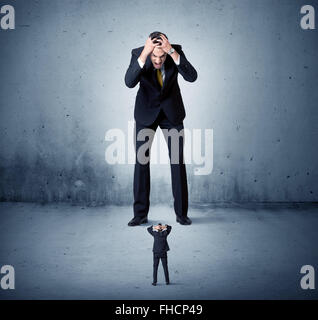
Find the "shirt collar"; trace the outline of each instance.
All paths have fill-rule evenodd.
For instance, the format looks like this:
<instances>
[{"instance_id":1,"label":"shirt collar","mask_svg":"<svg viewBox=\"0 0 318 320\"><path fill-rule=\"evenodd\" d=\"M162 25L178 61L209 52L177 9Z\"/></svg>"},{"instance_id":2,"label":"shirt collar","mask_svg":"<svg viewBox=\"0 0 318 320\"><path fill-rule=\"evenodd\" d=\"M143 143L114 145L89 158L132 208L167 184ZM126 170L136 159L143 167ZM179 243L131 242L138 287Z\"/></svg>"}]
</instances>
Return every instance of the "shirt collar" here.
<instances>
[{"instance_id":1,"label":"shirt collar","mask_svg":"<svg viewBox=\"0 0 318 320\"><path fill-rule=\"evenodd\" d=\"M165 73L165 70L164 63L160 69L162 73ZM155 72L157 70L154 66L153 69Z\"/></svg>"}]
</instances>

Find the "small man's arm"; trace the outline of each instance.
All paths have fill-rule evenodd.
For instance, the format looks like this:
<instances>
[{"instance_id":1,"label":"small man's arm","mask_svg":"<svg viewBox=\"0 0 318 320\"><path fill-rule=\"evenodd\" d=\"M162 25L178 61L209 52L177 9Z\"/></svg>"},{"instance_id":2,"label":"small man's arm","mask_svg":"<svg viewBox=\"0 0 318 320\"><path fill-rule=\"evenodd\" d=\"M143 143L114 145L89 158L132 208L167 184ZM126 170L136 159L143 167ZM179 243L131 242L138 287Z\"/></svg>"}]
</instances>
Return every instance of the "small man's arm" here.
<instances>
[{"instance_id":1,"label":"small man's arm","mask_svg":"<svg viewBox=\"0 0 318 320\"><path fill-rule=\"evenodd\" d=\"M167 227L167 234L168 236L171 231L172 227L170 225L166 225Z\"/></svg>"},{"instance_id":2,"label":"small man's arm","mask_svg":"<svg viewBox=\"0 0 318 320\"><path fill-rule=\"evenodd\" d=\"M152 231L153 225L149 227L148 226L147 230L152 236L153 234L153 229Z\"/></svg>"}]
</instances>

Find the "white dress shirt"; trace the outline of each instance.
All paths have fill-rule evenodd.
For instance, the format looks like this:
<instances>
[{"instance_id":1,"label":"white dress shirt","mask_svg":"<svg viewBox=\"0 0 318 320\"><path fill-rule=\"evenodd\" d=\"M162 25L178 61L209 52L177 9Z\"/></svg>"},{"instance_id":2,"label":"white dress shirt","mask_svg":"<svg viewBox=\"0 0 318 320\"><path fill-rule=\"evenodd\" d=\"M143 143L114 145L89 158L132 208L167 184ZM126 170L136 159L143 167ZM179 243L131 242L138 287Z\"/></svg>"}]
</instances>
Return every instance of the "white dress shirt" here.
<instances>
[{"instance_id":1,"label":"white dress shirt","mask_svg":"<svg viewBox=\"0 0 318 320\"><path fill-rule=\"evenodd\" d=\"M161 69L161 70L163 82L164 82L165 78L165 74L164 63L160 69ZM140 66L140 68L143 68L144 64L141 60L139 56L139 58L137 60ZM180 54L176 63L175 61L174 61L176 65L179 65L180 63Z\"/></svg>"}]
</instances>

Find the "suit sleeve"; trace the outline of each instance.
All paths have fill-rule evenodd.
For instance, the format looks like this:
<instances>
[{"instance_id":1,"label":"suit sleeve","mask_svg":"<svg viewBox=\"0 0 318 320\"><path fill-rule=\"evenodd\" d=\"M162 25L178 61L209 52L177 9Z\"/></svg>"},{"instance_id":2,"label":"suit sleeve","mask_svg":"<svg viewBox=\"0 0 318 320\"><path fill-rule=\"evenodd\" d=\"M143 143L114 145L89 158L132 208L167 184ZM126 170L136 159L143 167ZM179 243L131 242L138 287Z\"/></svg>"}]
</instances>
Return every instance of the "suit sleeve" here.
<instances>
[{"instance_id":1,"label":"suit sleeve","mask_svg":"<svg viewBox=\"0 0 318 320\"><path fill-rule=\"evenodd\" d=\"M125 82L126 86L130 88L134 88L140 80L140 76L142 72L143 68L141 68L137 60L138 60L138 58L134 53L132 49L131 55L132 53L130 64L126 72L125 77Z\"/></svg>"},{"instance_id":2,"label":"suit sleeve","mask_svg":"<svg viewBox=\"0 0 318 320\"><path fill-rule=\"evenodd\" d=\"M153 231L152 230L153 226L151 226L147 228L147 231L152 235L153 235Z\"/></svg>"},{"instance_id":3,"label":"suit sleeve","mask_svg":"<svg viewBox=\"0 0 318 320\"><path fill-rule=\"evenodd\" d=\"M176 65L179 73L181 74L186 81L193 82L197 79L197 72L195 69L187 59L185 55L180 46L180 48L176 51L179 53L180 57L180 61L179 65Z\"/></svg>"},{"instance_id":4,"label":"suit sleeve","mask_svg":"<svg viewBox=\"0 0 318 320\"><path fill-rule=\"evenodd\" d=\"M168 236L171 231L172 228L169 224L167 227L167 234Z\"/></svg>"}]
</instances>

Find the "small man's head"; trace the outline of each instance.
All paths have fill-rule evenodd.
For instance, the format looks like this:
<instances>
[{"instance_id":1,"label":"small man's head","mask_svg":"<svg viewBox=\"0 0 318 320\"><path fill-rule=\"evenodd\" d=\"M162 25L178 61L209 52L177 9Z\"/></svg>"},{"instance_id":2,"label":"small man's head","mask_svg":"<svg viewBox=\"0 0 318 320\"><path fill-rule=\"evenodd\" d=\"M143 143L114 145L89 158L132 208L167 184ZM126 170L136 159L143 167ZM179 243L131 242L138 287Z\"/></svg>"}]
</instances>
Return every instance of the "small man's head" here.
<instances>
[{"instance_id":1,"label":"small man's head","mask_svg":"<svg viewBox=\"0 0 318 320\"><path fill-rule=\"evenodd\" d=\"M160 223L158 223L157 228L157 230L161 231L166 229L167 225L163 225Z\"/></svg>"},{"instance_id":2,"label":"small man's head","mask_svg":"<svg viewBox=\"0 0 318 320\"><path fill-rule=\"evenodd\" d=\"M158 230L159 231L161 231L163 227L161 223L158 223L154 228Z\"/></svg>"},{"instance_id":3,"label":"small man's head","mask_svg":"<svg viewBox=\"0 0 318 320\"><path fill-rule=\"evenodd\" d=\"M167 56L167 53L165 52L160 48L155 47L150 56L151 60L153 64L154 68L159 69L161 68L165 61ZM163 34L168 40L168 38L165 34L158 31L154 31L156 32L152 32L149 36L152 40L153 39L159 43L161 43L160 35Z\"/></svg>"}]
</instances>

